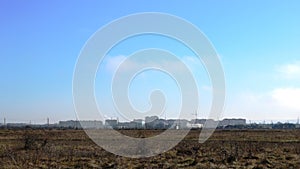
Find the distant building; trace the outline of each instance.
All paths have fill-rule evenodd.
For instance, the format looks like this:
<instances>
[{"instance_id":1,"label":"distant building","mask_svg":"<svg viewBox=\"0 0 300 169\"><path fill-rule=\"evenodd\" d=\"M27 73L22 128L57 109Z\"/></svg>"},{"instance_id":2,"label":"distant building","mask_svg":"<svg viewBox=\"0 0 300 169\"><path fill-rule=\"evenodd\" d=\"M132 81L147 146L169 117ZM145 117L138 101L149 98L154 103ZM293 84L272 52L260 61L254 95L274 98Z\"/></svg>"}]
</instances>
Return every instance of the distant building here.
<instances>
[{"instance_id":1,"label":"distant building","mask_svg":"<svg viewBox=\"0 0 300 169\"><path fill-rule=\"evenodd\" d=\"M133 121L136 125L137 130L138 129L140 129L144 128L143 119L134 119Z\"/></svg>"},{"instance_id":2,"label":"distant building","mask_svg":"<svg viewBox=\"0 0 300 169\"><path fill-rule=\"evenodd\" d=\"M217 124L218 126L219 121L216 121L212 119L192 119L188 125L189 128L201 128L205 125L203 124L206 124L206 127L210 128L214 128Z\"/></svg>"},{"instance_id":3,"label":"distant building","mask_svg":"<svg viewBox=\"0 0 300 169\"><path fill-rule=\"evenodd\" d=\"M70 120L68 121L59 121L59 122L58 126L62 128L81 128L79 121Z\"/></svg>"},{"instance_id":4,"label":"distant building","mask_svg":"<svg viewBox=\"0 0 300 169\"><path fill-rule=\"evenodd\" d=\"M117 128L120 129L142 129L143 127L142 123L133 121L129 122L119 122Z\"/></svg>"},{"instance_id":5,"label":"distant building","mask_svg":"<svg viewBox=\"0 0 300 169\"><path fill-rule=\"evenodd\" d=\"M109 119L105 120L105 127L108 128L117 128L118 124L118 120L112 119Z\"/></svg>"},{"instance_id":6,"label":"distant building","mask_svg":"<svg viewBox=\"0 0 300 169\"><path fill-rule=\"evenodd\" d=\"M169 124L167 120L163 119L157 119L149 124L153 123L152 124L152 127L155 129L165 129L169 127Z\"/></svg>"},{"instance_id":7,"label":"distant building","mask_svg":"<svg viewBox=\"0 0 300 169\"><path fill-rule=\"evenodd\" d=\"M159 119L157 116L149 116L151 117L148 116L146 117L145 118L145 128L148 129L154 129L157 122L154 122Z\"/></svg>"},{"instance_id":8,"label":"distant building","mask_svg":"<svg viewBox=\"0 0 300 169\"><path fill-rule=\"evenodd\" d=\"M190 128L202 128L203 126L203 124L195 123L187 123L187 127Z\"/></svg>"},{"instance_id":9,"label":"distant building","mask_svg":"<svg viewBox=\"0 0 300 169\"><path fill-rule=\"evenodd\" d=\"M119 122L117 128L120 129L130 129L132 127L130 123L131 122Z\"/></svg>"},{"instance_id":10,"label":"distant building","mask_svg":"<svg viewBox=\"0 0 300 169\"><path fill-rule=\"evenodd\" d=\"M82 128L87 129L99 129L104 127L103 124L103 122L102 121L98 121L94 120L95 121L80 121L80 124Z\"/></svg>"},{"instance_id":11,"label":"distant building","mask_svg":"<svg viewBox=\"0 0 300 169\"><path fill-rule=\"evenodd\" d=\"M223 120L219 122L218 126L223 126L221 127L229 126L244 125L246 125L246 119L223 119Z\"/></svg>"},{"instance_id":12,"label":"distant building","mask_svg":"<svg viewBox=\"0 0 300 169\"><path fill-rule=\"evenodd\" d=\"M206 119L192 119L190 123L195 124L204 124L206 121Z\"/></svg>"},{"instance_id":13,"label":"distant building","mask_svg":"<svg viewBox=\"0 0 300 169\"><path fill-rule=\"evenodd\" d=\"M188 128L188 125L186 125L190 122L188 120L184 119L178 119L174 121L174 125L175 129L184 129Z\"/></svg>"},{"instance_id":14,"label":"distant building","mask_svg":"<svg viewBox=\"0 0 300 169\"><path fill-rule=\"evenodd\" d=\"M30 125L31 124L23 123L8 123L5 125L9 128L22 128Z\"/></svg>"},{"instance_id":15,"label":"distant building","mask_svg":"<svg viewBox=\"0 0 300 169\"><path fill-rule=\"evenodd\" d=\"M64 128L70 128L87 129L91 128L96 129L103 128L103 124L102 121L91 120L85 121L80 121L71 120L67 121L59 121L58 125L57 126L57 127Z\"/></svg>"}]
</instances>

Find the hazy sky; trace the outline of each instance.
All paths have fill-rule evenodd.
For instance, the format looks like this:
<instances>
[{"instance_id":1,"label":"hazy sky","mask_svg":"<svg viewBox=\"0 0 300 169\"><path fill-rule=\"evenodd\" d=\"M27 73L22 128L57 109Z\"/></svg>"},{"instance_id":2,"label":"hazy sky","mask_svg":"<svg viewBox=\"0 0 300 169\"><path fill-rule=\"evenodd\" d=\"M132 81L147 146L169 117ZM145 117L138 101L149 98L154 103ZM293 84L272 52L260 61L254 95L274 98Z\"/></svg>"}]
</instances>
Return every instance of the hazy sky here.
<instances>
[{"instance_id":1,"label":"hazy sky","mask_svg":"<svg viewBox=\"0 0 300 169\"><path fill-rule=\"evenodd\" d=\"M263 1L258 0L254 1L187 1L88 1L43 1L31 0L25 1L4 0L0 2L0 102L0 119L6 118L8 122L45 122L48 116L53 123L59 120L76 119L72 98L72 78L77 58L81 49L90 36L101 27L118 18L127 15L140 12L164 12L183 18L197 26L211 41L219 55L223 65L226 81L227 100L223 117L240 117L252 120L274 119L281 120L295 119L300 116L300 1L296 0L284 1L269 0ZM171 51L180 58L193 70L199 88L201 112L198 117L204 117L209 108L211 97L210 81L201 63L192 53L175 41L157 36L145 36L132 38L117 45L106 57L99 69L96 80L96 94L99 106L103 106L103 110L109 110L112 106L107 86L115 67L130 54L138 49L149 48L161 48ZM154 88L162 88L170 102L167 106L167 116L173 117L172 112L178 110L178 101L179 92L173 80L164 74L155 71L146 73L136 78L129 91L133 105L142 110L149 108L148 93ZM112 111L108 116L115 116Z\"/></svg>"}]
</instances>

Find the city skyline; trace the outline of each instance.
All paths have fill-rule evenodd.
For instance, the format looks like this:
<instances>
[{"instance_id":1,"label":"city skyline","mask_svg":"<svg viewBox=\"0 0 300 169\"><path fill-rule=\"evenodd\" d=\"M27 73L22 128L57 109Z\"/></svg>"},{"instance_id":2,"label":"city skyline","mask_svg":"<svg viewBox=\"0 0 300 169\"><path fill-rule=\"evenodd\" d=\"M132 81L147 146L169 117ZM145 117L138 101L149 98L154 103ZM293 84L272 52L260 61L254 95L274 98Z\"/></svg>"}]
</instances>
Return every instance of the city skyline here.
<instances>
[{"instance_id":1,"label":"city skyline","mask_svg":"<svg viewBox=\"0 0 300 169\"><path fill-rule=\"evenodd\" d=\"M4 118L0 122L1 125L11 123L30 124L34 125L35 124L40 125L53 124L57 124L61 121L98 121L105 122L105 120L116 120L120 122L131 122L127 120L120 120L116 117L110 117L103 120L103 121L99 119L86 119L82 120L74 119L62 119L57 121L53 121L49 118L47 117L42 121L36 122L31 120L27 121L15 121ZM299 117L295 119L281 120L280 119L274 120L267 119L259 120L254 120L236 117L232 118L222 118L215 121L221 121L227 119L245 119L247 124L253 124L251 123L262 124L282 123L286 123L299 124L300 120L300 118ZM183 119L178 119L162 117L156 116L159 118L157 119L168 120L185 120L192 121L196 119L195 117L193 118L187 119L181 118ZM141 120L145 121L146 116L145 118L130 120L132 121L137 120ZM199 117L198 116L197 120L207 120L207 119Z\"/></svg>"}]
</instances>

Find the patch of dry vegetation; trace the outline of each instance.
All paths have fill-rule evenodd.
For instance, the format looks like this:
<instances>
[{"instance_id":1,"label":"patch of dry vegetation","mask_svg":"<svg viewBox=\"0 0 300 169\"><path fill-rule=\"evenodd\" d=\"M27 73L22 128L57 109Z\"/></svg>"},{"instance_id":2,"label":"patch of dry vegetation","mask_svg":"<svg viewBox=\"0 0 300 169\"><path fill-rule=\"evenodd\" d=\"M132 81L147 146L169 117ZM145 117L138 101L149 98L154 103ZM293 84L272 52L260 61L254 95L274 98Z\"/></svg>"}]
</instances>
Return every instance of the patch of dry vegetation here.
<instances>
[{"instance_id":1,"label":"patch of dry vegetation","mask_svg":"<svg viewBox=\"0 0 300 169\"><path fill-rule=\"evenodd\" d=\"M179 144L171 150L157 156L148 158L133 159L117 156L106 151L96 145L80 130L35 130L28 129L24 130L0 130L0 164L1 168L252 168L300 168L300 130L276 130L226 131L216 131L210 139L203 144L198 143L199 131L191 131L187 137ZM147 137L156 135L162 132L153 130L126 130L121 132L134 137Z\"/></svg>"}]
</instances>

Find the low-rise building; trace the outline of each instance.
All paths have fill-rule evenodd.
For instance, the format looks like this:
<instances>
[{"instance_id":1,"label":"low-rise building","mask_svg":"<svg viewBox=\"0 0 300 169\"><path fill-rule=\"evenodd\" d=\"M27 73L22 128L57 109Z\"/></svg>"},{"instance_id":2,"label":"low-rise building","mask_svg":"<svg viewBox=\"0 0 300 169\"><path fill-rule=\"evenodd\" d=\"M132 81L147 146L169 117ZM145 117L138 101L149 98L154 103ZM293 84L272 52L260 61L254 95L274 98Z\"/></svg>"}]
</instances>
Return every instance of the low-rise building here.
<instances>
[{"instance_id":1,"label":"low-rise building","mask_svg":"<svg viewBox=\"0 0 300 169\"><path fill-rule=\"evenodd\" d=\"M118 120L112 119L109 119L105 120L105 127L108 128L117 128L118 126Z\"/></svg>"},{"instance_id":2,"label":"low-rise building","mask_svg":"<svg viewBox=\"0 0 300 169\"><path fill-rule=\"evenodd\" d=\"M80 121L80 124L83 129L99 129L104 127L103 124L103 122L102 121L98 121L94 120L95 121Z\"/></svg>"},{"instance_id":3,"label":"low-rise building","mask_svg":"<svg viewBox=\"0 0 300 169\"><path fill-rule=\"evenodd\" d=\"M203 124L187 123L187 127L190 128L194 128L195 129L204 127L203 126Z\"/></svg>"},{"instance_id":4,"label":"low-rise building","mask_svg":"<svg viewBox=\"0 0 300 169\"><path fill-rule=\"evenodd\" d=\"M62 128L81 128L79 121L71 120L67 120L69 121L59 121L58 126Z\"/></svg>"},{"instance_id":5,"label":"low-rise building","mask_svg":"<svg viewBox=\"0 0 300 169\"><path fill-rule=\"evenodd\" d=\"M218 126L223 126L221 127L229 126L242 125L246 125L246 119L223 119L223 120L219 122Z\"/></svg>"}]
</instances>

